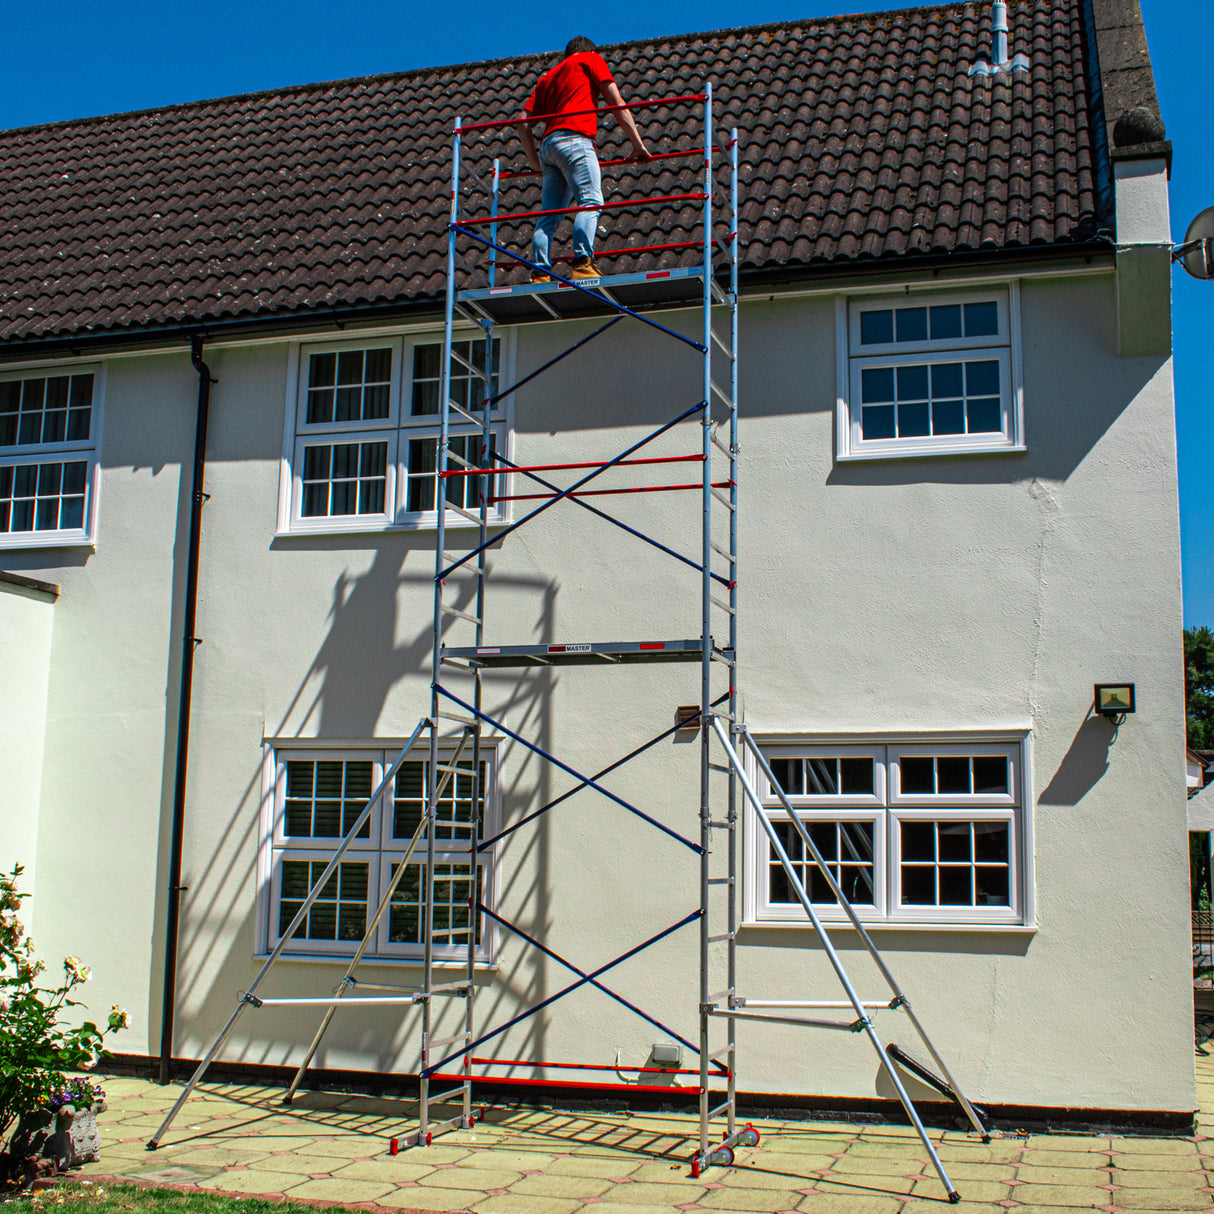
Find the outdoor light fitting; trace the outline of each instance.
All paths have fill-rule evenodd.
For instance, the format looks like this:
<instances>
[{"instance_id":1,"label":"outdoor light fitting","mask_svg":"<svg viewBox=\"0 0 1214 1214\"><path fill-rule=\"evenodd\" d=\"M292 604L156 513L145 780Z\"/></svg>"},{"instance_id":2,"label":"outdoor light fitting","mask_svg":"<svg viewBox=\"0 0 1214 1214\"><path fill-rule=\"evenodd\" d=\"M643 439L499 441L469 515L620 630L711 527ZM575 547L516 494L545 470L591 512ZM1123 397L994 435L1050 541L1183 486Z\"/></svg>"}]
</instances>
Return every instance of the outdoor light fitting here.
<instances>
[{"instance_id":1,"label":"outdoor light fitting","mask_svg":"<svg viewBox=\"0 0 1214 1214\"><path fill-rule=\"evenodd\" d=\"M1120 718L1135 712L1135 683L1107 683L1094 685L1094 710L1097 714L1109 717Z\"/></svg>"}]
</instances>

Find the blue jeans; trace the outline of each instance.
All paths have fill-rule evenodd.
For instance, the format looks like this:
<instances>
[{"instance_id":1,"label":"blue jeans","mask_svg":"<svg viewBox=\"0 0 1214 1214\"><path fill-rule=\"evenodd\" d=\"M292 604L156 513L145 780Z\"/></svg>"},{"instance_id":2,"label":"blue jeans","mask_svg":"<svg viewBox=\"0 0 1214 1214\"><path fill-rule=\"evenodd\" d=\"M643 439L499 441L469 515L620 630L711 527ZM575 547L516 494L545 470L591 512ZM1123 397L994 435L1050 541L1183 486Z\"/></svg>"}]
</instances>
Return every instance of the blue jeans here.
<instances>
[{"instance_id":1,"label":"blue jeans","mask_svg":"<svg viewBox=\"0 0 1214 1214\"><path fill-rule=\"evenodd\" d=\"M538 153L543 172L541 202L541 210L556 210L573 206L600 207L603 202L600 168L594 143L589 137L566 131L556 131L543 140ZM580 211L573 215L573 248L575 258L592 257L599 211ZM532 261L540 266L550 267L550 241L564 215L548 215L540 218L535 225L531 247Z\"/></svg>"}]
</instances>

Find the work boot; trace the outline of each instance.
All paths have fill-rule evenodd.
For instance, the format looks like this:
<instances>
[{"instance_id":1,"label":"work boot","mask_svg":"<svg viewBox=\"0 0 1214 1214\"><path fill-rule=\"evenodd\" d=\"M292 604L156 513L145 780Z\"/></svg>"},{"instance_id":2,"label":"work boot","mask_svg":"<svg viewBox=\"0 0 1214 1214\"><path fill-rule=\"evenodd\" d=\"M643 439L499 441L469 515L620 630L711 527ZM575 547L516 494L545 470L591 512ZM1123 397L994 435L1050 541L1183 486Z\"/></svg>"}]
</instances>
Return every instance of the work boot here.
<instances>
[{"instance_id":1,"label":"work boot","mask_svg":"<svg viewBox=\"0 0 1214 1214\"><path fill-rule=\"evenodd\" d=\"M532 270L530 281L533 284L538 284L549 283L553 281L551 275L547 270L538 268Z\"/></svg>"},{"instance_id":2,"label":"work boot","mask_svg":"<svg viewBox=\"0 0 1214 1214\"><path fill-rule=\"evenodd\" d=\"M572 279L581 279L598 278L602 276L602 271L592 257L578 257L573 260L571 274Z\"/></svg>"}]
</instances>

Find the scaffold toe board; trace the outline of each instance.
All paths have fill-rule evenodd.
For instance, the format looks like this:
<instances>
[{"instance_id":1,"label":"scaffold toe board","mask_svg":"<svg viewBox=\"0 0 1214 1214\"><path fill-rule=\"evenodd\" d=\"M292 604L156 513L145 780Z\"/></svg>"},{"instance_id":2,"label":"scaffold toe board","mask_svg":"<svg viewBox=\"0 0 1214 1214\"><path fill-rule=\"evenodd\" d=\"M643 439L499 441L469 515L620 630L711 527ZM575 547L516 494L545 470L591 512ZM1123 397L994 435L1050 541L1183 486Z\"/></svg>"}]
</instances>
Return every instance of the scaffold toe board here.
<instances>
[{"instance_id":1,"label":"scaffold toe board","mask_svg":"<svg viewBox=\"0 0 1214 1214\"><path fill-rule=\"evenodd\" d=\"M664 307L701 306L703 271L700 266L652 270L623 274L607 274L597 278L537 283L526 281L511 285L497 285L457 290L455 303L473 302L497 322L514 322L552 318L553 311L560 317L591 315L612 311L614 302L635 310L659 309ZM598 293L605 289L611 293L611 301ZM561 269L556 268L556 276L563 277Z\"/></svg>"},{"instance_id":2,"label":"scaffold toe board","mask_svg":"<svg viewBox=\"0 0 1214 1214\"><path fill-rule=\"evenodd\" d=\"M562 643L539 645L443 647L442 659L458 659L480 667L661 662L699 662L702 656L702 644L699 638L688 639L593 643Z\"/></svg>"}]
</instances>

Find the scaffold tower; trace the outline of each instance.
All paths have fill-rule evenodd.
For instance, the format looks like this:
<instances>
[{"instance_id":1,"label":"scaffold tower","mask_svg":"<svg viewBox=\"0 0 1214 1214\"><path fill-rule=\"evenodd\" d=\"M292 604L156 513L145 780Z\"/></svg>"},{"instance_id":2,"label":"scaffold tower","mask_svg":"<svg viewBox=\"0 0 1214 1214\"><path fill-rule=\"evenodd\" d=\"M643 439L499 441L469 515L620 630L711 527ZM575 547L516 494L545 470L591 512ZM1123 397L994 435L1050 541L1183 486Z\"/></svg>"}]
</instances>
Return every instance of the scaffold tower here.
<instances>
[{"instance_id":1,"label":"scaffold tower","mask_svg":"<svg viewBox=\"0 0 1214 1214\"><path fill-rule=\"evenodd\" d=\"M696 174L695 189L615 199L597 208L560 207L562 216L583 209L651 211L653 231L662 232L662 211L695 205L698 229L687 239L603 249L597 258L649 255L652 267L587 279L553 270L548 281L528 281L534 263L502 238L500 229L555 213L500 210L503 183L534 173L506 171L483 150L512 135L516 120L454 124L435 476L436 529L429 712L417 725L149 1145L154 1149L247 1008L315 1003L324 1016L284 1098L290 1102L339 1008L392 1004L417 1006L421 1032L417 1125L398 1144L423 1147L446 1129L473 1127L478 1115L477 1083L670 1093L671 1075L693 1076L700 1121L690 1170L733 1163L733 1147L758 1145L758 1132L737 1117L737 1024L763 1021L866 1035L950 1197L956 1192L898 1073L902 1065L958 1103L976 1133L990 1137L977 1111L962 1093L746 727L739 708L739 135L717 136L710 83L699 93L635 101L627 108L659 118L688 108L698 116L693 144L654 155L659 165L681 160ZM480 885L481 857L582 790L591 790L696 856L700 885L684 914L604 964L586 968L501 913ZM578 635L533 645L494 632L491 552L552 508L583 510L697 575L699 635L605 639ZM699 378L669 417L618 452L562 463L521 463L500 447L494 427L495 407L622 322L645 327L694 356ZM626 678L630 666L699 663L698 705L597 772L584 772L494 714L484 695L484 673L507 667L540 671L571 665L598 667L608 679ZM426 756L424 810L357 949L330 999L263 999L256 993L381 798L389 796L406 758ZM765 1000L738 992L738 881L741 813L748 803L843 989L844 999ZM612 1064L498 1057L492 1043L513 1028L587 986L620 1004L696 1058L692 1068L667 1060L626 1084L495 1075L494 1068L611 1072ZM611 987L611 971L652 946L698 932L698 1032L681 1033ZM479 927L487 922L569 972L569 983L496 1024L477 1021ZM698 735L698 794L695 820L663 820L612 791L603 780L674 734ZM572 782L557 796L487 833L482 818L485 731L507 740ZM859 995L755 786L755 774L766 780L807 856L812 859L889 990L877 999ZM421 982L391 986L364 982L355 976L380 922L411 872L420 884ZM698 551L686 552L612 514L601 502L617 494L687 493L699 497ZM603 322L520 379L505 383L496 330L503 325L567 320ZM904 1011L942 1078L877 1035L874 1013ZM698 467L698 477L620 487L598 479L611 470ZM459 1032L436 1036L436 1007L462 1004ZM457 824L439 814L453 784L472 808ZM463 946L458 978L436 963L436 946ZM665 321L668 308L699 313L693 337ZM693 450L670 456L652 443L694 433ZM452 370L470 386L456 400ZM454 519L460 519L462 542L448 544ZM462 879L439 856L446 858L463 858ZM437 1106L455 1104L459 1112L438 1119ZM841 1019L817 1018L826 1009L852 1014ZM605 159L604 169L632 162ZM665 1084L645 1082L657 1071Z\"/></svg>"}]
</instances>

